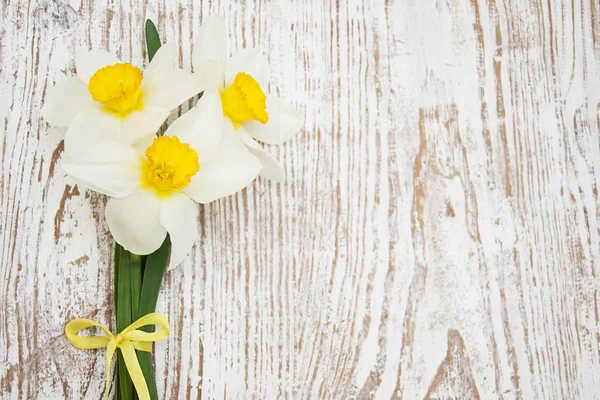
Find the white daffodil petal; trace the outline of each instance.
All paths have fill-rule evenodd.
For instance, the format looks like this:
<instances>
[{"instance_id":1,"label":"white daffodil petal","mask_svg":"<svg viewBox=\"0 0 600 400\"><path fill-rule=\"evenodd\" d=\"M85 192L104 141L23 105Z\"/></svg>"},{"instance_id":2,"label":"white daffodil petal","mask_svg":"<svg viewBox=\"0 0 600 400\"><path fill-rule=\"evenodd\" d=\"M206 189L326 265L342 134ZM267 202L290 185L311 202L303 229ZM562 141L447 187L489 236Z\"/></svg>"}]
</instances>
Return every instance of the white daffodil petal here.
<instances>
[{"instance_id":1,"label":"white daffodil petal","mask_svg":"<svg viewBox=\"0 0 600 400\"><path fill-rule=\"evenodd\" d=\"M52 125L63 127L68 127L77 113L87 108L94 107L95 104L85 84L83 84L79 78L75 77L70 77L56 83L56 85L50 88L45 97L44 105L41 111L43 118Z\"/></svg>"},{"instance_id":2,"label":"white daffodil petal","mask_svg":"<svg viewBox=\"0 0 600 400\"><path fill-rule=\"evenodd\" d=\"M170 69L156 73L152 80L142 82L141 90L144 95L143 101L145 106L168 111L175 109L186 100L198 94L203 88L202 82L198 77L180 69Z\"/></svg>"},{"instance_id":3,"label":"white daffodil petal","mask_svg":"<svg viewBox=\"0 0 600 400\"><path fill-rule=\"evenodd\" d=\"M236 130L236 134L248 148L252 154L256 156L260 161L262 165L262 168L259 175L265 178L281 183L285 181L285 173L282 164L262 148L262 146L254 140L248 132L242 127L241 127Z\"/></svg>"},{"instance_id":4,"label":"white daffodil petal","mask_svg":"<svg viewBox=\"0 0 600 400\"><path fill-rule=\"evenodd\" d=\"M220 97L218 93L205 91L198 104L171 124L165 134L171 136L177 136L182 143L188 143L198 154L198 158L201 165L211 160L217 151L222 133L224 120L222 110Z\"/></svg>"},{"instance_id":5,"label":"white daffodil petal","mask_svg":"<svg viewBox=\"0 0 600 400\"><path fill-rule=\"evenodd\" d=\"M65 154L76 154L95 144L111 141L119 141L120 131L120 120L110 113L104 111L99 108L89 108L77 114L73 119L65 135Z\"/></svg>"},{"instance_id":6,"label":"white daffodil petal","mask_svg":"<svg viewBox=\"0 0 600 400\"><path fill-rule=\"evenodd\" d=\"M133 144L131 145L135 150L141 157L145 157L146 150L152 145L154 140L158 136L154 135L148 135L150 136L145 136L138 140Z\"/></svg>"},{"instance_id":7,"label":"white daffodil petal","mask_svg":"<svg viewBox=\"0 0 600 400\"><path fill-rule=\"evenodd\" d=\"M168 270L175 268L186 258L198 236L198 205L183 194L178 193L164 199L161 206L161 212L160 217L161 223L166 229L170 236L171 244L171 252Z\"/></svg>"},{"instance_id":8,"label":"white daffodil petal","mask_svg":"<svg viewBox=\"0 0 600 400\"><path fill-rule=\"evenodd\" d=\"M130 194L139 186L141 170L141 158L131 146L115 143L102 143L91 146L75 155L66 155L61 162L61 168L67 173L89 189L114 197L124 197Z\"/></svg>"},{"instance_id":9,"label":"white daffodil petal","mask_svg":"<svg viewBox=\"0 0 600 400\"><path fill-rule=\"evenodd\" d=\"M177 48L176 43L170 42L161 46L156 53L146 69L144 71L144 80L149 81L153 79L158 73L176 68L175 64L177 57Z\"/></svg>"},{"instance_id":10,"label":"white daffodil petal","mask_svg":"<svg viewBox=\"0 0 600 400\"><path fill-rule=\"evenodd\" d=\"M135 254L142 255L149 254L158 249L165 239L167 231L160 223L161 200L152 189L143 189L139 188L127 197L120 199L110 198L105 209L105 217L110 230L115 240L127 250Z\"/></svg>"},{"instance_id":11,"label":"white daffodil petal","mask_svg":"<svg viewBox=\"0 0 600 400\"><path fill-rule=\"evenodd\" d=\"M263 124L257 121L248 121L243 123L243 127L256 139L264 143L277 145L285 142L290 139L302 129L304 122L297 110L290 104L274 96L267 96L267 107L268 119L267 123Z\"/></svg>"},{"instance_id":12,"label":"white daffodil petal","mask_svg":"<svg viewBox=\"0 0 600 400\"><path fill-rule=\"evenodd\" d=\"M249 149L260 161L262 165L262 168L259 175L267 179L277 182L281 183L285 182L285 172L283 167L281 163L271 155L263 149L259 150L253 149Z\"/></svg>"},{"instance_id":13,"label":"white daffodil petal","mask_svg":"<svg viewBox=\"0 0 600 400\"><path fill-rule=\"evenodd\" d=\"M244 72L252 76L260 85L262 90L266 93L270 75L270 69L267 57L254 48L244 48L226 61L224 72L225 84L226 87L230 86L239 72Z\"/></svg>"},{"instance_id":14,"label":"white daffodil petal","mask_svg":"<svg viewBox=\"0 0 600 400\"><path fill-rule=\"evenodd\" d=\"M193 66L195 74L203 75L207 67L207 61L217 61L224 64L227 54L227 37L224 20L220 16L212 14L208 16L200 28L199 32L195 40L193 48L192 59Z\"/></svg>"},{"instance_id":15,"label":"white daffodil petal","mask_svg":"<svg viewBox=\"0 0 600 400\"><path fill-rule=\"evenodd\" d=\"M254 155L260 160L262 167L260 171L259 175L267 179L277 182L281 183L285 182L285 172L283 167L281 163L271 155L262 148L259 149L249 148L250 152Z\"/></svg>"},{"instance_id":16,"label":"white daffodil petal","mask_svg":"<svg viewBox=\"0 0 600 400\"><path fill-rule=\"evenodd\" d=\"M161 126L168 117L170 113L167 111L146 109L143 111L134 111L128 114L121 122L121 142L132 145L136 145L139 141L146 141L147 138L153 138Z\"/></svg>"},{"instance_id":17,"label":"white daffodil petal","mask_svg":"<svg viewBox=\"0 0 600 400\"><path fill-rule=\"evenodd\" d=\"M92 50L88 52L84 51L76 53L76 70L78 77L82 80L85 85L88 85L90 78L100 69L106 66L116 64L120 62L117 57L104 50Z\"/></svg>"},{"instance_id":18,"label":"white daffodil petal","mask_svg":"<svg viewBox=\"0 0 600 400\"><path fill-rule=\"evenodd\" d=\"M218 151L211 161L205 164L201 164L199 172L193 176L191 182L182 191L191 198L200 203L208 203L222 197L231 195L243 189L256 178L261 168L261 163L234 134L232 125L224 128Z\"/></svg>"},{"instance_id":19,"label":"white daffodil petal","mask_svg":"<svg viewBox=\"0 0 600 400\"><path fill-rule=\"evenodd\" d=\"M262 149L262 146L252 138L251 134L242 126L235 130L235 134L248 148L253 149Z\"/></svg>"}]
</instances>

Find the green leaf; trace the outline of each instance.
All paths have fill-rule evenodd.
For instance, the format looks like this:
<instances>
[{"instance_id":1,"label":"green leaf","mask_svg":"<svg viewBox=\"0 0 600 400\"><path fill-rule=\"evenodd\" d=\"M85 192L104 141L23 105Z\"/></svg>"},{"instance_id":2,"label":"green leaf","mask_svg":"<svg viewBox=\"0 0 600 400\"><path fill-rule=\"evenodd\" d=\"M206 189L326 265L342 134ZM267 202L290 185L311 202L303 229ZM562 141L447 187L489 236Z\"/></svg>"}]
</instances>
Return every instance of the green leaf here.
<instances>
[{"instance_id":1,"label":"green leaf","mask_svg":"<svg viewBox=\"0 0 600 400\"><path fill-rule=\"evenodd\" d=\"M143 279L145 268L146 263L147 255L145 255L140 257L141 259L141 276Z\"/></svg>"},{"instance_id":2,"label":"green leaf","mask_svg":"<svg viewBox=\"0 0 600 400\"><path fill-rule=\"evenodd\" d=\"M149 61L151 61L158 50L161 46L160 38L156 27L153 22L147 18L145 27L146 41L147 48Z\"/></svg>"},{"instance_id":3,"label":"green leaf","mask_svg":"<svg viewBox=\"0 0 600 400\"><path fill-rule=\"evenodd\" d=\"M114 257L114 302L115 310L117 309L118 295L118 275L119 259L120 253L122 249L122 246L115 242Z\"/></svg>"},{"instance_id":4,"label":"green leaf","mask_svg":"<svg viewBox=\"0 0 600 400\"><path fill-rule=\"evenodd\" d=\"M136 319L155 311L158 296L169 256L171 244L168 234L161 247L153 253L147 256L143 279L138 313ZM158 397L151 353L137 351L139 362L147 384L151 400L157 400ZM139 329L149 332L154 330L154 326L146 326Z\"/></svg>"},{"instance_id":5,"label":"green leaf","mask_svg":"<svg viewBox=\"0 0 600 400\"><path fill-rule=\"evenodd\" d=\"M141 293L140 304L138 314L138 318L147 314L155 311L158 295L166 267L170 252L171 244L168 234L161 247L151 254L147 256L144 276ZM140 328L149 332L153 329L150 325L149 327Z\"/></svg>"},{"instance_id":6,"label":"green leaf","mask_svg":"<svg viewBox=\"0 0 600 400\"><path fill-rule=\"evenodd\" d=\"M117 400L121 399L121 397L119 387L120 389L119 384L115 384L114 389L115 387L114 394L114 399ZM118 376L118 361L115 365L115 376Z\"/></svg>"},{"instance_id":7,"label":"green leaf","mask_svg":"<svg viewBox=\"0 0 600 400\"><path fill-rule=\"evenodd\" d=\"M122 251L122 247L117 243L115 241L114 258L114 290L113 294L114 298L114 302L115 312L118 308L118 281L119 266L120 252ZM115 365L115 382L114 399L117 400L121 399L120 391L119 372L119 362L117 357L117 361Z\"/></svg>"},{"instance_id":8,"label":"green leaf","mask_svg":"<svg viewBox=\"0 0 600 400\"><path fill-rule=\"evenodd\" d=\"M137 318L137 314L139 307L140 298L142 281L142 273L141 256L131 253L130 254L130 273L131 307L131 318L133 323ZM138 400L137 392L135 390L133 393L133 400Z\"/></svg>"},{"instance_id":9,"label":"green leaf","mask_svg":"<svg viewBox=\"0 0 600 400\"><path fill-rule=\"evenodd\" d=\"M141 260L140 256L133 254L126 250L121 245L115 245L115 291L116 327L117 333L121 332L131 324L136 316L139 305L141 286ZM117 380L119 399L126 400L133 400L137 398L130 376L120 350L117 355Z\"/></svg>"},{"instance_id":10,"label":"green leaf","mask_svg":"<svg viewBox=\"0 0 600 400\"><path fill-rule=\"evenodd\" d=\"M117 333L121 332L132 323L132 304L131 281L131 274L132 264L135 264L136 260L131 253L127 251L120 246L116 246L119 253L115 258L116 260L118 256L118 263L115 268L116 276L116 294L117 298L116 307L116 317ZM120 351L118 351L117 356L118 372L117 377L120 395L120 400L133 400L133 385L125 364L124 360ZM139 257L137 257L137 263L139 263Z\"/></svg>"},{"instance_id":11,"label":"green leaf","mask_svg":"<svg viewBox=\"0 0 600 400\"><path fill-rule=\"evenodd\" d=\"M130 265L131 308L132 312L132 322L138 319L136 318L139 309L139 305L141 292L142 279L141 264L141 256L130 253L131 264Z\"/></svg>"}]
</instances>

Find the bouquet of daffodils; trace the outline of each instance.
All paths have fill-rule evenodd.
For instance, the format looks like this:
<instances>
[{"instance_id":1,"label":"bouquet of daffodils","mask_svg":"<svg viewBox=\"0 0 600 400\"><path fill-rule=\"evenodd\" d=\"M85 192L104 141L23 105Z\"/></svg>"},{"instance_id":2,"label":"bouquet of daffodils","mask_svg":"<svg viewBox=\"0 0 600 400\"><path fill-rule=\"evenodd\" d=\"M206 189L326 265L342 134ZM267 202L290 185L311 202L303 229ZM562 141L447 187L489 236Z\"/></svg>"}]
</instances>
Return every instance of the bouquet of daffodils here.
<instances>
[{"instance_id":1,"label":"bouquet of daffodils","mask_svg":"<svg viewBox=\"0 0 600 400\"><path fill-rule=\"evenodd\" d=\"M146 42L150 62L144 70L118 59L106 51L94 50L76 55L76 75L59 82L48 92L41 114L49 123L67 128L61 165L63 170L82 186L109 196L105 211L106 222L116 242L114 264L116 335L100 323L80 318L67 323L64 331L72 345L82 349L106 348L106 398L110 390L112 357L117 352L115 395L117 399L158 399L151 355L152 343L169 335L167 317L155 311L158 294L164 273L178 266L189 253L198 235L198 203L205 204L240 191L259 176L276 181L283 181L285 176L281 164L264 150L260 143L280 144L293 137L303 127L303 121L291 105L266 92L269 76L269 68L267 58L255 49L245 49L230 57L227 53L227 38L223 19L210 15L204 22L196 38L193 51L193 73L182 70L176 65L177 49L173 43L161 44L156 28L149 19L146 25ZM194 107L172 123L161 136L158 132L172 111L190 98L199 100ZM99 327L104 335L80 337L79 332L92 327Z\"/></svg>"}]
</instances>

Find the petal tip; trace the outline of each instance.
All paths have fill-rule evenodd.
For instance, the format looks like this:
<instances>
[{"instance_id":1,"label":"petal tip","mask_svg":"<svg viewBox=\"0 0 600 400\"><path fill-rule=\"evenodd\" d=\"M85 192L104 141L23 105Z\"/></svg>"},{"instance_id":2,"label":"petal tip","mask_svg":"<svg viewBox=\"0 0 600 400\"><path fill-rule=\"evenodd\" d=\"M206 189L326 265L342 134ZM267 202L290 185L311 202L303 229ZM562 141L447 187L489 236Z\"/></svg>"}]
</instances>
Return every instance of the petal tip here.
<instances>
[{"instance_id":1,"label":"petal tip","mask_svg":"<svg viewBox=\"0 0 600 400\"><path fill-rule=\"evenodd\" d=\"M178 267L181 263L178 264L172 263L170 260L167 268L167 272L171 271Z\"/></svg>"}]
</instances>

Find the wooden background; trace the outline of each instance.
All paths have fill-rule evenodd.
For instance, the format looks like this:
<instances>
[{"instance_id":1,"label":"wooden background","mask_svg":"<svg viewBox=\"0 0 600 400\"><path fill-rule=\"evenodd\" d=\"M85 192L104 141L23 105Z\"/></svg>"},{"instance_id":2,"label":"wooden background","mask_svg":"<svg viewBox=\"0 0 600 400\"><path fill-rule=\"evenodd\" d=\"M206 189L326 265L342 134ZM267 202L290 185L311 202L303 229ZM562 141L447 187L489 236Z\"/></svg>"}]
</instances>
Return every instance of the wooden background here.
<instances>
[{"instance_id":1,"label":"wooden background","mask_svg":"<svg viewBox=\"0 0 600 400\"><path fill-rule=\"evenodd\" d=\"M102 215L106 198L73 185L58 168L64 130L50 126L39 117L45 94L59 76L73 73L76 49L104 48L137 65L144 65L143 22L152 17L164 39L181 43L180 65L189 69L192 38L203 17L214 11L226 17L233 50L255 45L269 56L273 72L269 88L296 104L305 116L305 128L293 141L270 149L285 164L288 183L275 185L260 179L238 195L203 207L199 221L200 239L186 263L166 276L157 308L169 317L173 332L155 350L159 392L164 399L372 399L600 399L600 204L597 185L600 178L600 6L597 0L330 0L284 1L4 0L0 2L1 207L0 212L0 393L1 399L103 399L105 352L75 350L62 334L65 323L76 317L89 317L114 327L112 304L112 240Z\"/></svg>"}]
</instances>

